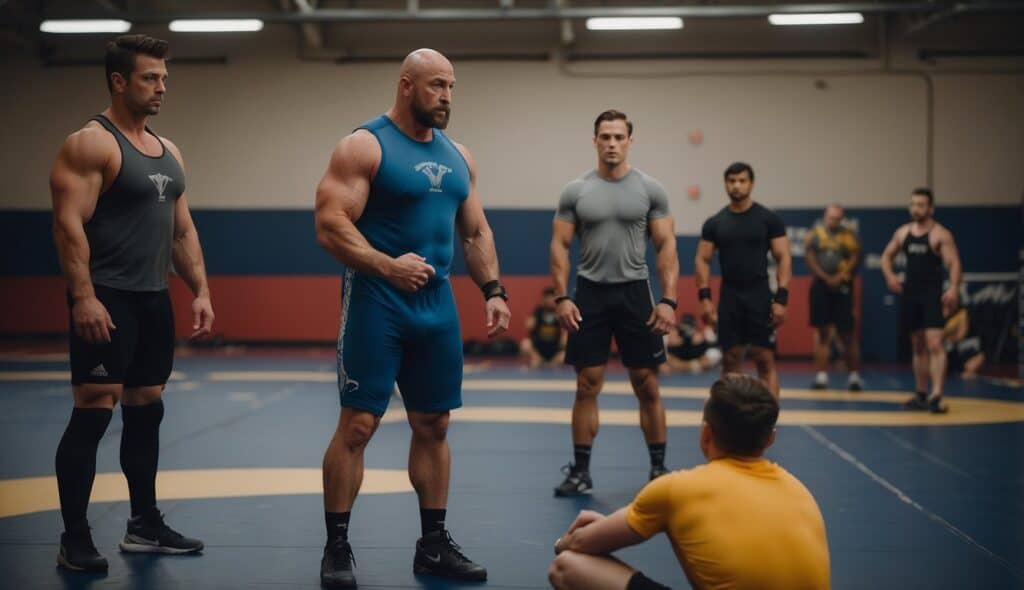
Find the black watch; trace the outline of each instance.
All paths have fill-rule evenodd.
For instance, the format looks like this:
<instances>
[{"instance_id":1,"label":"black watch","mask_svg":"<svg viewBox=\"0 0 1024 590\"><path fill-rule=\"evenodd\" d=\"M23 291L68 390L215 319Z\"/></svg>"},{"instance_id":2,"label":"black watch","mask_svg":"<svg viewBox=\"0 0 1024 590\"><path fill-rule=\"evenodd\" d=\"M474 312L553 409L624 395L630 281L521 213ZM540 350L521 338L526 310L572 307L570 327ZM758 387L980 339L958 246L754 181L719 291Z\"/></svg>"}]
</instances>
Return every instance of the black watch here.
<instances>
[{"instance_id":1,"label":"black watch","mask_svg":"<svg viewBox=\"0 0 1024 590\"><path fill-rule=\"evenodd\" d=\"M497 280L492 280L481 286L485 301L495 297L499 297L507 302L508 300L508 296L506 288Z\"/></svg>"}]
</instances>

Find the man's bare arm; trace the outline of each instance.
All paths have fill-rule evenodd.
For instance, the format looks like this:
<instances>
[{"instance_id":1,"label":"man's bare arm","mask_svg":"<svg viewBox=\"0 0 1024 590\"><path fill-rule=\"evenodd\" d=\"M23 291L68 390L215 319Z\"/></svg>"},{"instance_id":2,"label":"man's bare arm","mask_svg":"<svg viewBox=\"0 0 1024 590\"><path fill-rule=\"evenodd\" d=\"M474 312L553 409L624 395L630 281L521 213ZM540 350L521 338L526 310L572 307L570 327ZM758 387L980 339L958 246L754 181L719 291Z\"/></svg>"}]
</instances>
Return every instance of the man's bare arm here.
<instances>
[{"instance_id":1,"label":"man's bare arm","mask_svg":"<svg viewBox=\"0 0 1024 590\"><path fill-rule=\"evenodd\" d=\"M662 296L674 300L678 297L677 285L679 273L679 264L674 227L674 219L670 216L651 220L649 227L651 238L656 250L656 266L662 289Z\"/></svg>"}]
</instances>

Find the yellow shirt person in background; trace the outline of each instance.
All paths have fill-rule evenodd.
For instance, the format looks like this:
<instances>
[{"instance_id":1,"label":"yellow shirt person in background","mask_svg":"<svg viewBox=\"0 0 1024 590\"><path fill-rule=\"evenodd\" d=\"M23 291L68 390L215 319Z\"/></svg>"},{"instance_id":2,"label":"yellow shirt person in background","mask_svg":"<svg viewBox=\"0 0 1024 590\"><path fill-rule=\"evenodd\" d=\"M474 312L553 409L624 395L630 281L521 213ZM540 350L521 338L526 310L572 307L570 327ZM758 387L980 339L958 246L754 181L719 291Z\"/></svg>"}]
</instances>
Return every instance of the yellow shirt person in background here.
<instances>
[{"instance_id":1,"label":"yellow shirt person in background","mask_svg":"<svg viewBox=\"0 0 1024 590\"><path fill-rule=\"evenodd\" d=\"M709 463L692 469L673 472L649 483L631 504L608 516L583 510L555 546L557 556L549 569L549 580L556 590L651 590L667 588L608 555L615 550L642 542L660 532L666 532L689 582L694 588L779 590L826 589L830 587L829 555L824 523L815 500L803 484L784 469L761 456L774 441L779 404L761 381L749 376L730 374L715 383L705 406L699 445Z\"/></svg>"}]
</instances>

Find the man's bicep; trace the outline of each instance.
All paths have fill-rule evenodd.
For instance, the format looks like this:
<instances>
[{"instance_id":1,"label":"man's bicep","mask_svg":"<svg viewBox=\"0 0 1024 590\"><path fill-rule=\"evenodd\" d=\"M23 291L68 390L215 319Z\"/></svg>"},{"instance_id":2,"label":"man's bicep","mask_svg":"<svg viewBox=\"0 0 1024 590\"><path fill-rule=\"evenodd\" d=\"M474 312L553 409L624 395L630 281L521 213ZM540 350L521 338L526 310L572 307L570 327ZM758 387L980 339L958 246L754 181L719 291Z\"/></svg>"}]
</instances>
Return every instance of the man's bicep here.
<instances>
[{"instance_id":1,"label":"man's bicep","mask_svg":"<svg viewBox=\"0 0 1024 590\"><path fill-rule=\"evenodd\" d=\"M350 136L341 141L333 152L328 168L318 186L316 198L318 214L332 214L343 213L354 221L361 216L369 197L370 179L374 165L373 154L367 152L366 141L353 141L354 136Z\"/></svg>"},{"instance_id":2,"label":"man's bicep","mask_svg":"<svg viewBox=\"0 0 1024 590\"><path fill-rule=\"evenodd\" d=\"M91 216L97 202L103 179L102 158L89 150L97 149L80 136L81 132L68 138L61 150L51 172L50 184L55 216L66 220L68 216L77 217L84 221Z\"/></svg>"},{"instance_id":3,"label":"man's bicep","mask_svg":"<svg viewBox=\"0 0 1024 590\"><path fill-rule=\"evenodd\" d=\"M561 219L556 218L553 223L553 227L552 231L553 235L553 241L568 248L571 244L573 236L575 232L575 224Z\"/></svg>"},{"instance_id":4,"label":"man's bicep","mask_svg":"<svg viewBox=\"0 0 1024 590\"><path fill-rule=\"evenodd\" d=\"M656 246L660 247L668 242L675 239L674 224L674 220L670 215L656 219L652 219L649 223L649 229L652 240Z\"/></svg>"},{"instance_id":5,"label":"man's bicep","mask_svg":"<svg viewBox=\"0 0 1024 590\"><path fill-rule=\"evenodd\" d=\"M790 255L790 246L788 238L789 237L783 236L771 239L770 246L773 257L777 260L779 260Z\"/></svg>"},{"instance_id":6,"label":"man's bicep","mask_svg":"<svg viewBox=\"0 0 1024 590\"><path fill-rule=\"evenodd\" d=\"M699 240L697 250L697 259L705 262L710 263L713 257L715 248L714 243L703 238Z\"/></svg>"}]
</instances>

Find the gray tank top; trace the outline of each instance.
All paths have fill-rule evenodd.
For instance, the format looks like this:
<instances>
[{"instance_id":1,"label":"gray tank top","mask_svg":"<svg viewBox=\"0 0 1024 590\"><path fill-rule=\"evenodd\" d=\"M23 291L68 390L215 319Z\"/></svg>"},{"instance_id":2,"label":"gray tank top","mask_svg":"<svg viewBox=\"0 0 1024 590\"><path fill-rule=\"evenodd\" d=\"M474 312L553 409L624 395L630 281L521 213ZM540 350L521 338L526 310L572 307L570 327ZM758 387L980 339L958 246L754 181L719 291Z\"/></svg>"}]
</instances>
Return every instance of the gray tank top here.
<instances>
[{"instance_id":1,"label":"gray tank top","mask_svg":"<svg viewBox=\"0 0 1024 590\"><path fill-rule=\"evenodd\" d=\"M93 284L129 291L158 291L167 289L174 227L174 210L176 202L185 189L185 175L176 158L158 138L163 149L161 156L153 157L140 152L105 116L98 115L93 118L112 134L118 142L121 155L121 167L113 183L99 197L94 214L84 227L90 249L90 271ZM156 136L147 126L146 132Z\"/></svg>"}]
</instances>

